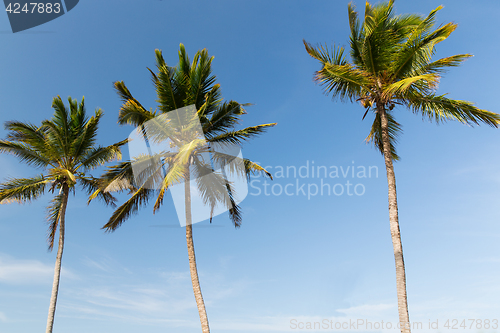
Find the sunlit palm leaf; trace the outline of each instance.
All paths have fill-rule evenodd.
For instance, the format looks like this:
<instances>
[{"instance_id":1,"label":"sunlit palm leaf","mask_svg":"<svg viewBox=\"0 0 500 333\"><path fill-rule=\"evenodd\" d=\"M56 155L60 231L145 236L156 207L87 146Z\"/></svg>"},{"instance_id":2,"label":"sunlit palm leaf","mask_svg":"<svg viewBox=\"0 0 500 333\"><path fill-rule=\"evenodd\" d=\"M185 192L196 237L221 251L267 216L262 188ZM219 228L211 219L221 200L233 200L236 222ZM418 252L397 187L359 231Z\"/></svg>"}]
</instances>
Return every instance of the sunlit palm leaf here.
<instances>
[{"instance_id":1,"label":"sunlit palm leaf","mask_svg":"<svg viewBox=\"0 0 500 333\"><path fill-rule=\"evenodd\" d=\"M87 155L82 157L80 164L86 169L93 169L98 166L103 165L114 160L121 159L121 147L127 143L128 139L106 147L99 146L92 149L88 151Z\"/></svg>"},{"instance_id":2,"label":"sunlit palm leaf","mask_svg":"<svg viewBox=\"0 0 500 333\"><path fill-rule=\"evenodd\" d=\"M390 142L390 148L391 156L393 160L398 160L400 159L396 152L397 137L402 133L401 125L395 120L391 113L387 113L388 123L388 131ZM367 142L372 142L379 151L384 154L382 139L382 130L380 114L376 112L375 118L370 133L366 139Z\"/></svg>"},{"instance_id":3,"label":"sunlit palm leaf","mask_svg":"<svg viewBox=\"0 0 500 333\"><path fill-rule=\"evenodd\" d=\"M118 81L114 83L115 89L124 103L120 109L119 116L118 120L119 124L130 124L135 126L139 126L149 120L154 119L155 113L147 110L133 97L128 89L125 85L123 81Z\"/></svg>"},{"instance_id":4,"label":"sunlit palm leaf","mask_svg":"<svg viewBox=\"0 0 500 333\"><path fill-rule=\"evenodd\" d=\"M44 192L47 185L53 181L53 179L49 177L45 177L44 175L40 175L32 178L22 178L8 179L7 182L0 184L0 203L5 202L10 202L14 201L20 203L29 202L36 199L41 196Z\"/></svg>"},{"instance_id":5,"label":"sunlit palm leaf","mask_svg":"<svg viewBox=\"0 0 500 333\"><path fill-rule=\"evenodd\" d=\"M240 145L244 142L252 138L265 132L268 128L273 127L277 124L275 123L268 124L264 124L255 126L248 127L244 129L233 131L226 131L225 133L218 135L214 137L207 136L208 142L216 143L233 144Z\"/></svg>"},{"instance_id":6,"label":"sunlit palm leaf","mask_svg":"<svg viewBox=\"0 0 500 333\"><path fill-rule=\"evenodd\" d=\"M58 225L60 221L61 215L61 210L64 198L63 193L57 195L52 199L51 203L48 207L47 212L48 210L47 220L49 227L47 235L48 247L49 251L53 249L54 241L57 230Z\"/></svg>"},{"instance_id":7,"label":"sunlit palm leaf","mask_svg":"<svg viewBox=\"0 0 500 333\"><path fill-rule=\"evenodd\" d=\"M500 120L500 115L489 111L480 109L474 106L472 102L448 99L444 95L438 96L434 95L422 96L409 96L403 101L413 112L421 114L429 119L438 123L450 120L456 120L465 124L471 125L475 124L477 125L481 122L494 127L498 127Z\"/></svg>"},{"instance_id":8,"label":"sunlit palm leaf","mask_svg":"<svg viewBox=\"0 0 500 333\"><path fill-rule=\"evenodd\" d=\"M115 207L117 199L109 192L100 191L100 185L99 179L92 177L78 177L78 181L84 190L85 190L90 197L95 193L95 197L100 199L106 204ZM89 200L88 202L90 202L90 198Z\"/></svg>"},{"instance_id":9,"label":"sunlit palm leaf","mask_svg":"<svg viewBox=\"0 0 500 333\"><path fill-rule=\"evenodd\" d=\"M153 190L142 187L135 191L132 195L127 201L116 209L107 223L102 227L108 231L113 231L117 229L120 225L132 215L137 213L139 209L147 204L151 196L154 192Z\"/></svg>"},{"instance_id":10,"label":"sunlit palm leaf","mask_svg":"<svg viewBox=\"0 0 500 333\"><path fill-rule=\"evenodd\" d=\"M29 165L37 167L46 167L50 165L55 165L55 163L39 153L40 152L28 145L23 143L13 142L4 140L0 140L0 152L9 153L18 157L20 161Z\"/></svg>"}]
</instances>

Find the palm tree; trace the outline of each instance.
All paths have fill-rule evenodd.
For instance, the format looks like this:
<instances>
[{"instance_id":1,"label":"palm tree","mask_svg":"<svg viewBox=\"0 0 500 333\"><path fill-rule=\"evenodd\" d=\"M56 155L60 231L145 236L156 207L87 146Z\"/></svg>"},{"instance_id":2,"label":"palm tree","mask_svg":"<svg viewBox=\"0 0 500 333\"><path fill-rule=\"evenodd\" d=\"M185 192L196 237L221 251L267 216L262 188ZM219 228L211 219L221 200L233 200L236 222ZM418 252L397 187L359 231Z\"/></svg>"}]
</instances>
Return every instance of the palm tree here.
<instances>
[{"instance_id":1,"label":"palm tree","mask_svg":"<svg viewBox=\"0 0 500 333\"><path fill-rule=\"evenodd\" d=\"M320 61L321 67L315 74L315 80L323 86L326 92L343 101L359 101L366 110L363 119L370 111L374 113L374 120L367 141L372 142L383 155L387 172L390 226L395 259L399 318L402 325L401 332L410 332L409 323L406 288L406 280L398 217L398 211L393 160L399 159L395 149L396 139L401 130L401 126L395 119L396 106L405 107L413 112L438 123L453 120L470 125L483 123L497 128L500 115L476 107L470 102L450 99L445 96L436 94L441 73L449 67L457 66L472 55L460 54L432 61L436 44L443 41L456 29L457 24L449 23L434 29L435 15L442 7L438 7L427 16L413 14L395 15L393 11L393 0L374 6L366 2L364 21L360 21L353 5L348 5L350 32L350 49L351 63L344 57L344 48L340 47L314 46L304 40L305 47L310 56Z\"/></svg>"},{"instance_id":2,"label":"palm tree","mask_svg":"<svg viewBox=\"0 0 500 333\"><path fill-rule=\"evenodd\" d=\"M12 154L28 165L43 169L44 173L31 178L9 179L5 182L0 184L0 203L16 202L20 203L29 202L38 198L47 190L51 192L58 191L48 208L48 246L51 251L53 247L57 230L59 226L59 237L52 291L47 322L46 333L52 333L59 286L65 231L65 218L69 193L75 191L75 187L79 185L90 194L98 189L98 180L87 173L93 169L115 159L121 158L120 146L124 145L127 140L105 147L96 145L96 138L99 122L103 114L101 110L97 108L93 117L87 118L83 97L81 102L69 98L69 110L58 95L53 100L52 106L55 110L52 119L43 121L41 126L15 121L6 122L5 127L9 132L6 140L0 140L0 152ZM114 204L115 198L108 193L99 193L99 197L107 204Z\"/></svg>"},{"instance_id":3,"label":"palm tree","mask_svg":"<svg viewBox=\"0 0 500 333\"><path fill-rule=\"evenodd\" d=\"M230 166L229 171L248 177L252 174L262 173L271 178L271 174L257 164L247 159L241 159L223 149L234 144L238 146L245 141L263 132L276 123L259 125L237 130L235 128L245 111L242 104L232 101L222 102L220 84L215 84L216 78L211 72L212 59L205 49L197 52L192 62L188 58L184 45L180 44L179 62L176 67L167 66L160 50L155 50L157 73L150 71L157 95L158 111L146 110L132 95L123 82L115 82L115 88L123 101L118 120L119 124L130 124L138 128L149 150L148 154L137 156L134 160L121 163L111 168L102 178L101 189L95 194L104 192L130 190L131 197L117 209L103 228L109 231L114 231L127 219L152 198L156 198L153 210L155 212L161 207L166 190L184 181L184 195L186 226L186 237L190 271L193 289L200 317L202 332L206 333L210 332L209 325L198 276L193 239L191 197L191 182L194 182L204 201L212 211L219 202L229 211L230 218L236 227L241 226L241 210L237 203L237 195L233 183L228 180L227 169L223 166ZM153 156L150 144L169 141L171 149L162 150ZM194 112L179 112L179 109L191 107ZM193 128L198 124L202 133L197 133ZM134 171L134 165L141 165L140 172ZM239 159L241 163L230 163Z\"/></svg>"}]
</instances>

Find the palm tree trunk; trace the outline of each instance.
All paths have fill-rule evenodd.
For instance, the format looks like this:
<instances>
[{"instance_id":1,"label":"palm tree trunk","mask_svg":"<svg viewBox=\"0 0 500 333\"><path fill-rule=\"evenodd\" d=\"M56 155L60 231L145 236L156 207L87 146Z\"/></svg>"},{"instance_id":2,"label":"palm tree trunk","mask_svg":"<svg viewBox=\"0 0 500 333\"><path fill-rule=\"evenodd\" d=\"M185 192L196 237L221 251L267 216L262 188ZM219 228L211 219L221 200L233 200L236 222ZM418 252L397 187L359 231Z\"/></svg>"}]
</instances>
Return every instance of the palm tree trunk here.
<instances>
[{"instance_id":1,"label":"palm tree trunk","mask_svg":"<svg viewBox=\"0 0 500 333\"><path fill-rule=\"evenodd\" d=\"M382 138L383 150L387 174L390 228L395 260L398 304L399 317L402 333L410 333L409 318L406 287L406 279L403 252L399 224L396 186L396 182L390 146L390 141L388 129L388 121L384 105L381 103L377 103L377 111L380 115L381 119Z\"/></svg>"},{"instance_id":2,"label":"palm tree trunk","mask_svg":"<svg viewBox=\"0 0 500 333\"><path fill-rule=\"evenodd\" d=\"M64 244L65 226L65 215L68 199L69 193L69 189L67 185L63 183L63 201L61 206L59 226L59 238L58 249L56 259L55 268L52 291L50 302L47 322L46 333L52 333L55 315L56 305L58 293L60 278L61 267Z\"/></svg>"},{"instance_id":3,"label":"palm tree trunk","mask_svg":"<svg viewBox=\"0 0 500 333\"><path fill-rule=\"evenodd\" d=\"M186 237L191 277L194 295L196 300L200 318L202 330L203 333L208 333L210 332L208 320L205 305L202 294L198 276L195 254L193 239L192 228L191 203L190 192L190 182L189 169L185 179L185 204L186 226Z\"/></svg>"}]
</instances>

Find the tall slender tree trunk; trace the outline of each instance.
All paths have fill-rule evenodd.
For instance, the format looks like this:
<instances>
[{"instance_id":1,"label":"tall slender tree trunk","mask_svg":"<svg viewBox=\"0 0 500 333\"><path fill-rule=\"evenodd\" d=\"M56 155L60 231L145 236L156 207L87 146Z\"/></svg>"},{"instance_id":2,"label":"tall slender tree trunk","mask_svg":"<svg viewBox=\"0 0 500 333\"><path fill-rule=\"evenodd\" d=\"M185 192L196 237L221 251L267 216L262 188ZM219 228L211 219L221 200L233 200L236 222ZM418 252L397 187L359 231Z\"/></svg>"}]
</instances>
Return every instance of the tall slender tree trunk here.
<instances>
[{"instance_id":1,"label":"tall slender tree trunk","mask_svg":"<svg viewBox=\"0 0 500 333\"><path fill-rule=\"evenodd\" d=\"M193 240L192 227L191 205L190 188L190 181L189 168L185 180L185 204L186 226L186 237L191 277L194 295L195 297L199 313L202 330L203 333L208 333L210 332L207 314L201 290L197 269L195 253Z\"/></svg>"},{"instance_id":2,"label":"tall slender tree trunk","mask_svg":"<svg viewBox=\"0 0 500 333\"><path fill-rule=\"evenodd\" d=\"M67 185L63 183L63 200L60 213L59 228L59 236L58 249L56 259L55 268L52 291L50 302L46 329L46 333L52 333L55 315L60 279L61 268L63 251L64 246L65 224L65 216L69 193L69 189Z\"/></svg>"},{"instance_id":3,"label":"tall slender tree trunk","mask_svg":"<svg viewBox=\"0 0 500 333\"><path fill-rule=\"evenodd\" d=\"M388 120L385 107L382 103L377 103L377 111L380 115L381 121L383 152L387 174L390 228L395 260L398 304L399 317L402 333L410 333L410 325L408 309L406 286L406 278L401 238L400 233L398 214L397 196L396 189L396 182L390 146L390 141L388 129Z\"/></svg>"}]
</instances>

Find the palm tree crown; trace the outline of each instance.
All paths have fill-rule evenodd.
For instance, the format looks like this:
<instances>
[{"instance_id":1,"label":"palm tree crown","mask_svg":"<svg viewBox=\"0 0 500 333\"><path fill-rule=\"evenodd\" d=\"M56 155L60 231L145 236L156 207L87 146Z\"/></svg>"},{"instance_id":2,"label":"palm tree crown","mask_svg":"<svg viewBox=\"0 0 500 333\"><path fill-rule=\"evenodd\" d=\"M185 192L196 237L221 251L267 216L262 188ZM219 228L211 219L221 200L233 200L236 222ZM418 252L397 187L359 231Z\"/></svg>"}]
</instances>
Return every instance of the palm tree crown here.
<instances>
[{"instance_id":1,"label":"palm tree crown","mask_svg":"<svg viewBox=\"0 0 500 333\"><path fill-rule=\"evenodd\" d=\"M48 219L49 225L48 238L49 250L53 249L56 232L59 227L59 238L52 291L47 322L46 333L52 333L59 287L65 230L65 218L69 192L74 190L78 184L90 194L97 190L99 184L97 179L87 173L104 163L121 158L120 148L127 140L105 147L96 145L96 138L99 122L103 114L101 110L97 109L92 117L88 118L86 114L83 97L81 103L70 98L68 110L59 96L53 99L52 107L55 111L52 119L43 121L41 126L15 121L6 122L5 127L9 132L6 140L0 140L0 152L13 154L26 164L43 169L45 173L31 178L10 179L6 182L0 184L0 203L18 202L22 203L37 199L48 189L52 193L57 189L59 190L48 208ZM110 193L99 193L98 196L107 204L114 204L115 199Z\"/></svg>"},{"instance_id":2,"label":"palm tree crown","mask_svg":"<svg viewBox=\"0 0 500 333\"><path fill-rule=\"evenodd\" d=\"M60 96L54 98L52 106L55 111L52 119L43 121L41 126L15 121L6 122L5 127L9 132L6 140L0 140L0 152L12 154L19 158L21 162L45 170L44 174L30 178L9 179L7 182L0 184L0 202L4 203L13 202L28 202L36 199L44 193L46 189L52 192L56 189L60 190L65 186L72 192L78 184L90 194L98 189L98 180L87 173L95 168L113 160L121 158L120 147L125 144L127 140L105 147L96 145L96 138L99 122L103 114L101 110L97 109L92 117L87 118L83 97L81 103L69 97L69 111L65 106ZM59 214L62 202L62 190L61 193L55 196L50 206L48 243L50 249L52 249L59 219ZM112 204L116 200L108 193L100 193L98 197L108 204Z\"/></svg>"},{"instance_id":3,"label":"palm tree crown","mask_svg":"<svg viewBox=\"0 0 500 333\"><path fill-rule=\"evenodd\" d=\"M458 26L452 22L435 28L435 17L441 6L430 12L427 18L417 14L397 15L393 13L393 0L376 6L366 3L364 21L360 21L353 5L349 4L348 8L350 32L350 47L351 63L346 59L344 47L313 46L304 41L307 52L321 63L321 69L316 72L315 79L323 85L326 92L342 100L359 101L366 110L365 116L370 111L376 113L372 128L367 140L374 142L375 146L382 152L381 118L376 106L383 107L388 119L392 158L398 159L395 148L396 138L402 127L393 117L395 105L405 106L413 112L438 123L450 120L455 120L467 124L485 123L491 126L497 127L500 116L495 113L477 108L470 102L450 99L443 95L435 94L442 74L448 67L456 67L472 55L466 54L459 54L432 61L436 45L446 39Z\"/></svg>"},{"instance_id":4,"label":"palm tree crown","mask_svg":"<svg viewBox=\"0 0 500 333\"><path fill-rule=\"evenodd\" d=\"M115 87L123 102L119 115L119 124L128 124L136 126L143 134L148 129L148 133L153 133L155 138L144 137L148 140L173 140L176 152L160 152L157 157L162 161L154 170L146 168L139 186L136 175L134 183L133 163L149 162L151 156L139 156L133 161L123 162L113 167L103 176L101 189L94 194L118 190L131 190L131 197L116 210L104 228L110 231L114 230L155 196L154 212L162 205L164 195L169 187L184 180L187 173L194 173L199 190L204 200L213 208L220 200L229 210L230 218L237 228L241 223L241 210L234 200L235 194L230 181L225 180L225 175L213 171L239 158L218 149L213 148L241 144L275 125L275 123L253 126L238 130L234 129L240 122L240 117L246 113L243 107L248 104L222 100L220 84L216 84L216 78L211 73L211 63L213 59L205 49L196 53L192 63L189 59L182 43L179 52L179 64L175 67L167 66L160 50L155 50L157 73L150 71L157 95L158 107L156 111L147 110L135 99L122 81L115 82ZM192 105L196 112L196 122L189 119L174 124L165 120L161 116ZM271 178L271 174L259 165L247 159L241 159L241 168L232 171L243 173L248 177L253 173L262 173ZM199 121L204 139L192 137L192 125ZM169 126L177 127L168 134L154 132ZM148 127L148 122L156 125ZM159 126L164 120L165 126ZM230 193L225 197L223 193Z\"/></svg>"}]
</instances>

